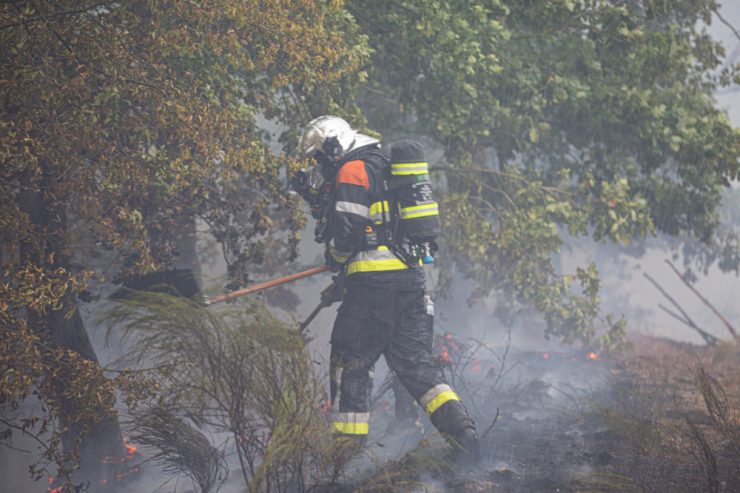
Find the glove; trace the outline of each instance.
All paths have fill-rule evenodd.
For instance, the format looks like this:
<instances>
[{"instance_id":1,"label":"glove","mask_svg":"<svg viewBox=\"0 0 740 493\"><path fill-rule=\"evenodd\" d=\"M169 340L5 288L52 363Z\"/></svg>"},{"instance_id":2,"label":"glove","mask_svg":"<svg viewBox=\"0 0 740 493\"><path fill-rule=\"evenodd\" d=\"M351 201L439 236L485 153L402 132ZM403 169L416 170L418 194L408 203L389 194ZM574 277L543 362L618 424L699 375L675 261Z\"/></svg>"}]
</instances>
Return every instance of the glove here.
<instances>
[{"instance_id":1,"label":"glove","mask_svg":"<svg viewBox=\"0 0 740 493\"><path fill-rule=\"evenodd\" d=\"M345 281L346 277L340 274L333 277L333 283L324 289L321 294L321 300L327 307L336 302L341 302L345 293Z\"/></svg>"}]
</instances>

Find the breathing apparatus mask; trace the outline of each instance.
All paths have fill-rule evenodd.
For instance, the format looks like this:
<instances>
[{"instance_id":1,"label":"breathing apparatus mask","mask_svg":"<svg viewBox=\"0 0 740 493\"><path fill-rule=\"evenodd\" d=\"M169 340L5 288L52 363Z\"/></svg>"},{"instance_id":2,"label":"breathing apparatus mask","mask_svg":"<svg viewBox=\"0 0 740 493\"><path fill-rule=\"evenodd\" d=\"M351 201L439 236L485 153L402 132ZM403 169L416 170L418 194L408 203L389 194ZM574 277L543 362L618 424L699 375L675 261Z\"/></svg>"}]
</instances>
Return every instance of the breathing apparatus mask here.
<instances>
[{"instance_id":1,"label":"breathing apparatus mask","mask_svg":"<svg viewBox=\"0 0 740 493\"><path fill-rule=\"evenodd\" d=\"M321 214L321 206L324 199L323 195L328 193L329 189L321 169L322 164L317 164L308 168L299 170L293 177L291 181L291 189L302 197L309 205L311 212L313 218L318 219Z\"/></svg>"}]
</instances>

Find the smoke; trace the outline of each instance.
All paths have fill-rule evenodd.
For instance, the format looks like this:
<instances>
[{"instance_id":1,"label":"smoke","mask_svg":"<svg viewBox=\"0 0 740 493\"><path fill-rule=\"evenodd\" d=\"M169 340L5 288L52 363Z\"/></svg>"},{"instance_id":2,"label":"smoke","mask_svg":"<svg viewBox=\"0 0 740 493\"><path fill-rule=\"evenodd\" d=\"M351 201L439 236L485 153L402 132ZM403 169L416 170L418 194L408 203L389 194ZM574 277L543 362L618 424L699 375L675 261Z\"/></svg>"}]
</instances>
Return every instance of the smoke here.
<instances>
[{"instance_id":1,"label":"smoke","mask_svg":"<svg viewBox=\"0 0 740 493\"><path fill-rule=\"evenodd\" d=\"M662 306L676 312L677 310L647 278L646 274L656 281L680 306L700 328L720 339L727 339L729 335L723 324L702 301L685 286L665 261L669 260L680 269L683 264L683 256L672 249L670 240L658 237L645 240L638 253L615 246L601 245L587 239L571 240L571 248L561 252L560 261L563 272L568 272L591 261L595 262L602 281L601 295L603 311L626 319L629 333L642 333L681 342L701 345L706 343L697 331L677 321ZM731 320L740 320L740 309L734 295L740 285L740 280L734 272L724 273L715 265L711 265L706 275L700 275L694 285L725 317Z\"/></svg>"}]
</instances>

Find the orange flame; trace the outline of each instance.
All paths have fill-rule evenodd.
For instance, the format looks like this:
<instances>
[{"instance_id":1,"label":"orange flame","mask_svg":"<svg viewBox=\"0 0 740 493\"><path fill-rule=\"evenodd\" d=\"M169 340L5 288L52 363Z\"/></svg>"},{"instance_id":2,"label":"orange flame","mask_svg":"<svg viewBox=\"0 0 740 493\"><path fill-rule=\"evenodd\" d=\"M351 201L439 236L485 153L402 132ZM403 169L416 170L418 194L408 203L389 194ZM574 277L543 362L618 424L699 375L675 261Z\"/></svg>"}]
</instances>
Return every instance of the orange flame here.
<instances>
[{"instance_id":1,"label":"orange flame","mask_svg":"<svg viewBox=\"0 0 740 493\"><path fill-rule=\"evenodd\" d=\"M588 354L587 352L587 358L590 360L597 360L599 357L597 353L593 352L589 352Z\"/></svg>"}]
</instances>

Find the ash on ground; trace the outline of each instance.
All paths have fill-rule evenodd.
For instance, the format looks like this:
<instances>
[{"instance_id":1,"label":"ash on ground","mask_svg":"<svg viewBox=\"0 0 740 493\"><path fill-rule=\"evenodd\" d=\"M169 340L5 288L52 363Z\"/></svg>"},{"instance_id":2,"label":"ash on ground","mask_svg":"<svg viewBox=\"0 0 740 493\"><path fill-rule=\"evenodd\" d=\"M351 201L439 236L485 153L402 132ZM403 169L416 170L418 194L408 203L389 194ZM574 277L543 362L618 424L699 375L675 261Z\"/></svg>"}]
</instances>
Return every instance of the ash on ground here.
<instances>
[{"instance_id":1,"label":"ash on ground","mask_svg":"<svg viewBox=\"0 0 740 493\"><path fill-rule=\"evenodd\" d=\"M446 462L445 445L426 418L400 424L393 422L392 392L377 396L371 424L370 445L362 459L357 460L347 482L326 491L513 492L704 492L731 493L740 491L740 352L734 343L708 348L641 336L632 339L632 349L614 355L589 350L523 351L513 348L489 348L475 341L462 343L451 339L441 352L449 379L475 417L482 440L482 459L476 466L463 471Z\"/></svg>"}]
</instances>

